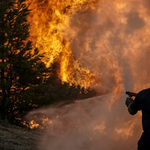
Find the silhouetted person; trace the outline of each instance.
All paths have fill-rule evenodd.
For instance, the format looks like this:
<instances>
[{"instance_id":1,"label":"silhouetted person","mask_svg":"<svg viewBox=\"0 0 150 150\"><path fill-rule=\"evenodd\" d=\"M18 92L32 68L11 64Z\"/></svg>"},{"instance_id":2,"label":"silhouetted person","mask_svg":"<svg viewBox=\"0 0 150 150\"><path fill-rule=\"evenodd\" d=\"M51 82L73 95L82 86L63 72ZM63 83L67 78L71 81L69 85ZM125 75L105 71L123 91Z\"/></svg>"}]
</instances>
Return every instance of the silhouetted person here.
<instances>
[{"instance_id":1,"label":"silhouetted person","mask_svg":"<svg viewBox=\"0 0 150 150\"><path fill-rule=\"evenodd\" d=\"M138 142L138 150L150 150L150 88L148 89L146 89L141 91L137 94L135 93L127 92L125 93L129 95L129 96L126 100L126 104L128 108L129 113L132 115L135 115L140 109L142 112L142 122L143 132L141 137L139 141ZM134 100L130 97L135 96L135 99Z\"/></svg>"}]
</instances>

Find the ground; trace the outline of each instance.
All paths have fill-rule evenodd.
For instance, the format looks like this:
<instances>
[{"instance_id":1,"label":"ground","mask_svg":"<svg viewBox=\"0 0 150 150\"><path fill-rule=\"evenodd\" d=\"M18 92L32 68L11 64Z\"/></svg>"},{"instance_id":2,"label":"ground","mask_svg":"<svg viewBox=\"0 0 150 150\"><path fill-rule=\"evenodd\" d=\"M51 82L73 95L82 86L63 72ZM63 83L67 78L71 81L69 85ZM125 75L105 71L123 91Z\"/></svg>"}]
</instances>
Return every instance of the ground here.
<instances>
[{"instance_id":1,"label":"ground","mask_svg":"<svg viewBox=\"0 0 150 150\"><path fill-rule=\"evenodd\" d=\"M0 119L0 150L35 150L37 149L36 146L38 144L37 142L41 135L41 132L37 131L29 130L25 128L23 128L16 126L10 124L4 121L1 121Z\"/></svg>"}]
</instances>

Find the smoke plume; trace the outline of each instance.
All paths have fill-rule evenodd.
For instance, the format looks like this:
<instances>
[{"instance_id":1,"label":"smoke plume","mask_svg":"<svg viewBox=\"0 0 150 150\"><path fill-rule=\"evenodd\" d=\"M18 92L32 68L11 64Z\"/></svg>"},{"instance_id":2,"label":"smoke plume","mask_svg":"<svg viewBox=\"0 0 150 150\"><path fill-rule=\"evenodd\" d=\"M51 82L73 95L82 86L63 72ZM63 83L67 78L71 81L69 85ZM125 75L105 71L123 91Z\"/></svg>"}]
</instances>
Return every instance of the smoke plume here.
<instances>
[{"instance_id":1,"label":"smoke plume","mask_svg":"<svg viewBox=\"0 0 150 150\"><path fill-rule=\"evenodd\" d=\"M149 63L149 50L150 46L149 41L149 33L150 29L148 8L147 1L134 0L120 1L115 0L115 1L106 0L100 3L94 10L80 11L73 15L70 20L70 28L66 30L66 37L69 39L74 56L78 61L86 66L98 79L101 84L98 85L98 90L103 91L112 92L116 91L133 90L137 92L144 88L149 87L149 83L148 74L150 74ZM93 87L96 87L94 82Z\"/></svg>"}]
</instances>

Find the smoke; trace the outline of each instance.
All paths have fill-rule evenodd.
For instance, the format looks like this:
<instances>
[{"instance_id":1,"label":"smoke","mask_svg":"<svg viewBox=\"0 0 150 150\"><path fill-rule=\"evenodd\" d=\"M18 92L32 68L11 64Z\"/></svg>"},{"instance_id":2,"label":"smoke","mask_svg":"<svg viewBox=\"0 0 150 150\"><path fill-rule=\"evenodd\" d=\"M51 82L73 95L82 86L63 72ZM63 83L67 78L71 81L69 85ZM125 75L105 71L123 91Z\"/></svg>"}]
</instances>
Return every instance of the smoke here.
<instances>
[{"instance_id":1,"label":"smoke","mask_svg":"<svg viewBox=\"0 0 150 150\"><path fill-rule=\"evenodd\" d=\"M70 22L70 28L65 31L65 34L71 44L71 48L75 58L82 64L84 65L97 77L100 84L98 84L98 90L103 91L112 92L116 91L133 90L137 92L145 88L149 87L149 80L147 74L149 74L149 62L145 63L144 61L149 60L149 55L147 55L149 48L149 33L150 29L148 7L149 2L145 0L146 1L134 0L120 1L114 0L116 1L105 0L98 5L94 10L90 9L86 11L79 11L71 17ZM96 88L95 83L91 86Z\"/></svg>"},{"instance_id":2,"label":"smoke","mask_svg":"<svg viewBox=\"0 0 150 150\"><path fill-rule=\"evenodd\" d=\"M150 74L150 58L149 60L150 48L149 38L150 32L150 24L149 20L150 6L149 0L113 0L105 0L96 5L95 9L89 8L89 10L83 11L81 9L70 17L70 23L69 27L63 30L63 34L70 42L72 52L76 60L89 69L97 78L97 83L91 84L91 87L95 88L98 91L106 93L106 95L81 101L77 101L73 104L68 105L61 107L57 107L51 106L50 108L34 111L27 116L31 119L40 114L45 116L50 120L39 145L38 146L39 150L91 150L95 149L106 150L116 150L136 149L138 140L142 131L141 124L141 114L139 113L134 116L130 116L128 113L124 103L126 95L113 93L121 93L127 90L134 90L134 92L138 92L144 88L148 88L150 84L149 76Z\"/></svg>"}]
</instances>

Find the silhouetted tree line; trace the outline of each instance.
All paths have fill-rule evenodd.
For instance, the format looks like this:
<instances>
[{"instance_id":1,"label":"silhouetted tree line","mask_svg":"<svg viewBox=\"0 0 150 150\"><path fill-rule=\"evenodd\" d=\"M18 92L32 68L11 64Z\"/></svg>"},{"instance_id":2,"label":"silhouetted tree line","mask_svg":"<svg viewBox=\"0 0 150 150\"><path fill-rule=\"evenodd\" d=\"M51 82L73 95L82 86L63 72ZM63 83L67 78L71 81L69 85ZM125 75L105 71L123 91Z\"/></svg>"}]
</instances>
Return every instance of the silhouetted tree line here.
<instances>
[{"instance_id":1,"label":"silhouetted tree line","mask_svg":"<svg viewBox=\"0 0 150 150\"><path fill-rule=\"evenodd\" d=\"M35 109L40 107L49 105L58 102L65 101L70 103L74 100L87 98L96 95L95 91L87 89L85 93L85 89L78 86L73 85L71 86L67 83L62 83L56 75L55 72L55 65L47 69L45 65L41 60L42 55L39 54L38 49L35 49L33 53L32 48L32 42L26 40L29 36L29 25L27 21L27 16L29 13L29 8L24 4L25 0L1 0L0 3L0 119L7 120L13 124L20 124L24 115L28 112Z\"/></svg>"}]
</instances>

